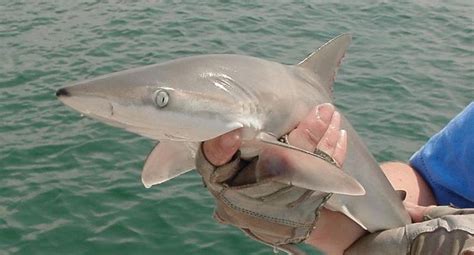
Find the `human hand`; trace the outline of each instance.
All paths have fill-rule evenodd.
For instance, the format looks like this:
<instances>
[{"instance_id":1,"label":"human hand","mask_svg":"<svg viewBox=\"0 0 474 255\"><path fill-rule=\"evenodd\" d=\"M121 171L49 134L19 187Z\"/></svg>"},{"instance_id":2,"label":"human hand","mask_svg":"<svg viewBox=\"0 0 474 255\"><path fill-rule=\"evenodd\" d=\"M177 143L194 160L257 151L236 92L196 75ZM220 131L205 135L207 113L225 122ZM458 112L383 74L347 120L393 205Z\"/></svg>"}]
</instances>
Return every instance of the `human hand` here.
<instances>
[{"instance_id":1,"label":"human hand","mask_svg":"<svg viewBox=\"0 0 474 255\"><path fill-rule=\"evenodd\" d=\"M324 152L330 156L342 167L347 149L347 134L344 130L340 130L341 117L332 104L321 104L314 108L299 124L294 130L289 133L289 143L294 146L313 152L316 148ZM216 166L220 166L225 164L230 161L232 157L237 151L241 145L240 130L238 129L208 141L204 142L202 148L205 155L209 162Z\"/></svg>"},{"instance_id":2,"label":"human hand","mask_svg":"<svg viewBox=\"0 0 474 255\"><path fill-rule=\"evenodd\" d=\"M340 129L341 119L340 115L331 104L322 104L313 109L299 124L294 130L289 133L288 138L290 144L308 151L314 151L318 149L324 152L333 158L339 166L343 166L347 149L347 136L346 132ZM365 232L359 226L343 214L322 209L320 217L314 230L307 240L308 243L319 248L329 254L341 254L352 242L360 237ZM236 130L212 140L203 143L202 148L204 154L208 161L215 166L220 166L225 164L230 161L240 146L241 142L240 137L240 131Z\"/></svg>"},{"instance_id":3,"label":"human hand","mask_svg":"<svg viewBox=\"0 0 474 255\"><path fill-rule=\"evenodd\" d=\"M345 251L345 255L372 254L385 254L389 255L408 254L455 254L470 255L474 254L474 208L459 209L447 206L421 206L408 202L404 203L410 215L415 223L409 224L403 227L372 233L361 238Z\"/></svg>"},{"instance_id":4,"label":"human hand","mask_svg":"<svg viewBox=\"0 0 474 255\"><path fill-rule=\"evenodd\" d=\"M406 201L403 202L403 203L407 211L412 219L412 222L415 223L422 222L425 215L427 215L430 210L436 207L436 206L433 205L429 206L423 206L419 205Z\"/></svg>"}]
</instances>

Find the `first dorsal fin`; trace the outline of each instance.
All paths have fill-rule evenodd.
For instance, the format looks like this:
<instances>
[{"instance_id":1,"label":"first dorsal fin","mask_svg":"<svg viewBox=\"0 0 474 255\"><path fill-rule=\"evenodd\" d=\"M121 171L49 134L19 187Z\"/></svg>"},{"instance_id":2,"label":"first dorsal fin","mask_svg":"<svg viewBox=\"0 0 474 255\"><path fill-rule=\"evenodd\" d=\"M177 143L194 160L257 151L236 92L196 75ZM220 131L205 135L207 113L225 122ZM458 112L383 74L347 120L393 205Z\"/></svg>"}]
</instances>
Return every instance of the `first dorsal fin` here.
<instances>
[{"instance_id":1,"label":"first dorsal fin","mask_svg":"<svg viewBox=\"0 0 474 255\"><path fill-rule=\"evenodd\" d=\"M332 91L332 88L338 68L352 39L350 34L343 34L334 38L326 43L322 46L316 51L311 54L297 65L301 67L309 70L315 73L318 79L324 87L328 89L328 91Z\"/></svg>"}]
</instances>

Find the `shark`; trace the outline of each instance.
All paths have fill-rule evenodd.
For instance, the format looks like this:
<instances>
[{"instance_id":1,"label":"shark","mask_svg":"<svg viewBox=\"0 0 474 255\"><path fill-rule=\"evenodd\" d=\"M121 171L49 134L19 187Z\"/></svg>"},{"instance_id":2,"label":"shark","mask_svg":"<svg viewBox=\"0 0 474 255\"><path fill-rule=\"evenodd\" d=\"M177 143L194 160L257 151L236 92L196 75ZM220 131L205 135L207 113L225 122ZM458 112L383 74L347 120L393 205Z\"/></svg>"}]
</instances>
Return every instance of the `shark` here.
<instances>
[{"instance_id":1,"label":"shark","mask_svg":"<svg viewBox=\"0 0 474 255\"><path fill-rule=\"evenodd\" d=\"M399 197L381 170L378 164L348 120L342 115L341 127L347 131L348 145L346 160L342 169L328 162L313 152L306 151L282 142L278 139L290 132L318 104L333 102L333 86L337 72L352 39L351 34L342 34L326 43L297 64L287 65L250 56L227 54L200 55L181 58L162 63L134 68L81 81L56 91L56 96L66 105L95 120L159 141L147 157L142 172L142 181L146 188L163 183L195 168L195 157L201 143L237 129L241 130L242 144L240 148L242 158L267 157L264 161L276 169L277 175L276 181L315 191L333 193L326 205L329 209L339 211L370 232L404 226L412 221L403 206ZM285 159L280 161L270 155L278 155Z\"/></svg>"}]
</instances>

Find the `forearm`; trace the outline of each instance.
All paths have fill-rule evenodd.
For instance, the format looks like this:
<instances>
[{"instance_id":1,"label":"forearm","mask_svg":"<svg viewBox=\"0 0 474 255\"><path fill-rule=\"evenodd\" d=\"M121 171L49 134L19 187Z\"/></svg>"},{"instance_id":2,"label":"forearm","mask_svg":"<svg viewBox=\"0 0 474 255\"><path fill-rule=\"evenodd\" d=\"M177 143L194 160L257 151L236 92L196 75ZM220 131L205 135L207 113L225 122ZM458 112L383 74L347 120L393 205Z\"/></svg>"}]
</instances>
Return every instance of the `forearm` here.
<instances>
[{"instance_id":1,"label":"forearm","mask_svg":"<svg viewBox=\"0 0 474 255\"><path fill-rule=\"evenodd\" d=\"M323 209L313 232L306 242L327 254L333 255L342 254L353 243L367 233L364 229L341 213ZM405 163L395 162L382 163L381 168L395 190L403 190L407 192L406 201L413 204L424 206L435 205L436 202L430 188L419 174L411 167Z\"/></svg>"},{"instance_id":2,"label":"forearm","mask_svg":"<svg viewBox=\"0 0 474 255\"><path fill-rule=\"evenodd\" d=\"M410 203L422 206L436 205L436 201L433 194L431 189L425 181L410 165L400 162L387 162L380 165L382 170L388 179L395 190L403 190L407 193L406 197L404 201Z\"/></svg>"},{"instance_id":3,"label":"forearm","mask_svg":"<svg viewBox=\"0 0 474 255\"><path fill-rule=\"evenodd\" d=\"M354 242L367 233L356 223L341 213L328 210L329 209L322 209L319 219L315 226L315 230L311 233L310 237L305 242L329 255L335 255L342 254Z\"/></svg>"}]
</instances>

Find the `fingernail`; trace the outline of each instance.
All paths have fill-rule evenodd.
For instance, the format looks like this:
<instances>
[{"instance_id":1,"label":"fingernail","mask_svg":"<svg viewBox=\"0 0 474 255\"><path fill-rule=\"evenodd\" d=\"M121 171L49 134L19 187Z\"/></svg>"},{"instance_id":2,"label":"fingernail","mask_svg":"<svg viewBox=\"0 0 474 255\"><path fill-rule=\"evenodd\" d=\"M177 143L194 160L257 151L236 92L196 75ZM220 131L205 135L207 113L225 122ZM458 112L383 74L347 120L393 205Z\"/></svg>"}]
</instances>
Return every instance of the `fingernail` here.
<instances>
[{"instance_id":1,"label":"fingernail","mask_svg":"<svg viewBox=\"0 0 474 255\"><path fill-rule=\"evenodd\" d=\"M336 125L335 124L338 118L340 118L340 114L336 111L335 111L332 116L330 123L329 128L334 129L336 128Z\"/></svg>"},{"instance_id":2,"label":"fingernail","mask_svg":"<svg viewBox=\"0 0 474 255\"><path fill-rule=\"evenodd\" d=\"M341 138L345 138L343 137L347 136L347 131L343 129L341 131L340 129L340 134Z\"/></svg>"},{"instance_id":3,"label":"fingernail","mask_svg":"<svg viewBox=\"0 0 474 255\"><path fill-rule=\"evenodd\" d=\"M345 143L342 141L347 138L344 138L348 135L347 134L346 130L341 130L339 131L340 135L338 141L336 145L336 147L341 148L344 146L341 144Z\"/></svg>"},{"instance_id":4,"label":"fingernail","mask_svg":"<svg viewBox=\"0 0 474 255\"><path fill-rule=\"evenodd\" d=\"M334 110L332 104L328 103L326 103L318 105L317 111L317 115L318 119L319 119L325 123L330 123L333 113Z\"/></svg>"},{"instance_id":5,"label":"fingernail","mask_svg":"<svg viewBox=\"0 0 474 255\"><path fill-rule=\"evenodd\" d=\"M319 105L322 109L323 107L331 109L335 107L330 103L324 103Z\"/></svg>"},{"instance_id":6,"label":"fingernail","mask_svg":"<svg viewBox=\"0 0 474 255\"><path fill-rule=\"evenodd\" d=\"M320 120L321 119L320 112L320 107L323 105L318 105L315 110L315 113L316 119Z\"/></svg>"},{"instance_id":7,"label":"fingernail","mask_svg":"<svg viewBox=\"0 0 474 255\"><path fill-rule=\"evenodd\" d=\"M221 147L221 148L225 149L229 148L233 148L237 145L240 138L240 134L236 133L232 133L234 134L225 135L221 137L219 143Z\"/></svg>"}]
</instances>

